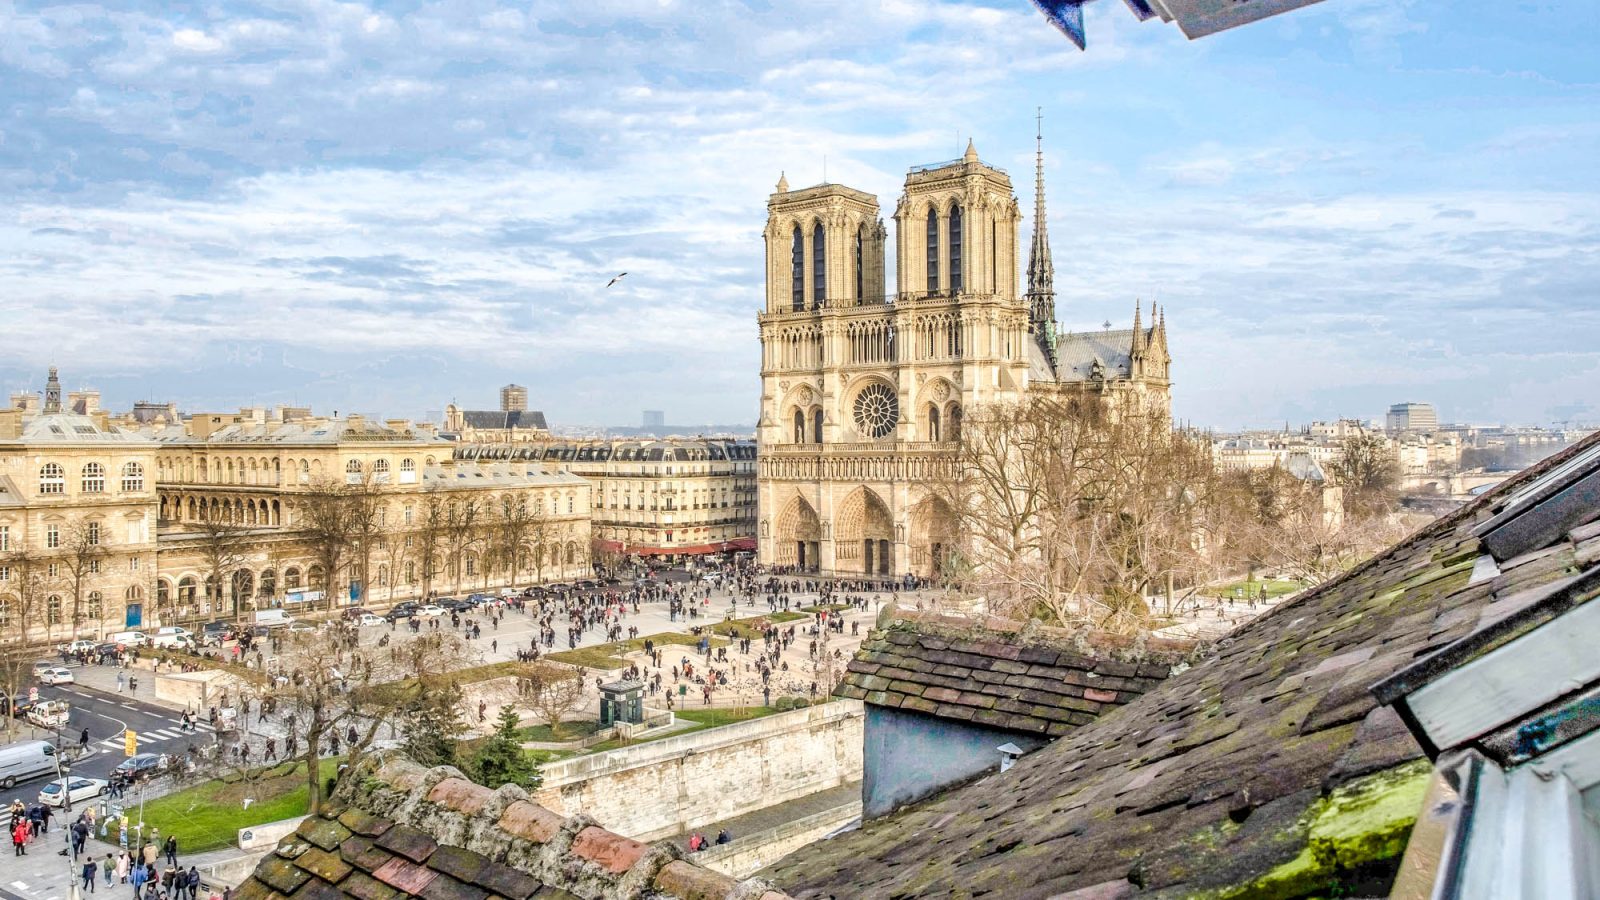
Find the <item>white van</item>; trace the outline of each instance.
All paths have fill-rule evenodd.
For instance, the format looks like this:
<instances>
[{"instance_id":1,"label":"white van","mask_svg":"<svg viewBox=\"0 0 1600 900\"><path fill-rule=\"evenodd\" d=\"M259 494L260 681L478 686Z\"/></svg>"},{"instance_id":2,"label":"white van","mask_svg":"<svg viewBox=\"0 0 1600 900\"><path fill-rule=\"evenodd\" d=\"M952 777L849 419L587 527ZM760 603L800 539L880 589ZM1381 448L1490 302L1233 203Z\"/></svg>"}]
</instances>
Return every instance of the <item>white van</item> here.
<instances>
[{"instance_id":1,"label":"white van","mask_svg":"<svg viewBox=\"0 0 1600 900\"><path fill-rule=\"evenodd\" d=\"M56 772L55 748L47 741L26 741L0 747L0 789L9 789L21 782L43 776L54 776Z\"/></svg>"},{"instance_id":2,"label":"white van","mask_svg":"<svg viewBox=\"0 0 1600 900\"><path fill-rule=\"evenodd\" d=\"M149 637L145 633L138 631L126 631L109 635L106 640L111 643L132 647L142 647L150 643Z\"/></svg>"},{"instance_id":3,"label":"white van","mask_svg":"<svg viewBox=\"0 0 1600 900\"><path fill-rule=\"evenodd\" d=\"M193 641L193 635L185 628L173 626L171 627L160 627L150 641L153 646L170 648L182 646Z\"/></svg>"}]
</instances>

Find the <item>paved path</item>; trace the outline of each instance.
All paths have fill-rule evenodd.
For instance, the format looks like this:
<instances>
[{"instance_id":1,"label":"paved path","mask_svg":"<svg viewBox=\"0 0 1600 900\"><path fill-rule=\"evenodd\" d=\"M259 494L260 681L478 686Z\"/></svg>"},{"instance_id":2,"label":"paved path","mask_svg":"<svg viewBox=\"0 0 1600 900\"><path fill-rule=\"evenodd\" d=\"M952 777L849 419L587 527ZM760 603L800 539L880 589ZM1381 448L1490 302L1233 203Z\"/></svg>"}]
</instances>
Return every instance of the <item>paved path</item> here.
<instances>
[{"instance_id":1,"label":"paved path","mask_svg":"<svg viewBox=\"0 0 1600 900\"><path fill-rule=\"evenodd\" d=\"M709 840L714 842L720 829L727 829L732 840L737 841L806 817L862 801L862 782L855 781L837 787L771 806L723 821L710 823L667 839L687 852L689 836L696 830Z\"/></svg>"}]
</instances>

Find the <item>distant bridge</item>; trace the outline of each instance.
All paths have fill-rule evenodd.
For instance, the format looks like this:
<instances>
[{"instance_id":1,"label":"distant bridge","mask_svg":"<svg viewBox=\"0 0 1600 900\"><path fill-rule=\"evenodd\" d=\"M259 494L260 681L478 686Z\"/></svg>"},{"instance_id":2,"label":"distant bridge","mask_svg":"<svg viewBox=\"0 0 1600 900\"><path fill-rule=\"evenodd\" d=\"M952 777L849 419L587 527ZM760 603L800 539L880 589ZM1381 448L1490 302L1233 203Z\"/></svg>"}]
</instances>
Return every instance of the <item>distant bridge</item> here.
<instances>
[{"instance_id":1,"label":"distant bridge","mask_svg":"<svg viewBox=\"0 0 1600 900\"><path fill-rule=\"evenodd\" d=\"M1403 476L1400 481L1400 493L1407 497L1431 497L1461 499L1472 499L1490 490L1514 473L1508 472L1487 472L1480 469L1466 472L1446 475L1417 475Z\"/></svg>"}]
</instances>

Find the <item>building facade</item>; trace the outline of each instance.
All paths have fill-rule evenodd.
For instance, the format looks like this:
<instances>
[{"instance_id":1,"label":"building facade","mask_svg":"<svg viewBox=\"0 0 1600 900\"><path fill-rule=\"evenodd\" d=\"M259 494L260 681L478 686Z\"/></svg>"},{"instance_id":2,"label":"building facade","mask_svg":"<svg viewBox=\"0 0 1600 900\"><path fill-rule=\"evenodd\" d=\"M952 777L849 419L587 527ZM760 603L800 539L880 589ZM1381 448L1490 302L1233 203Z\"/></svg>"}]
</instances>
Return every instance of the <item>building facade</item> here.
<instances>
[{"instance_id":1,"label":"building facade","mask_svg":"<svg viewBox=\"0 0 1600 900\"><path fill-rule=\"evenodd\" d=\"M1392 405L1388 411L1386 418L1386 430L1393 434L1404 433L1431 433L1439 429L1439 422L1435 408L1430 403L1406 402Z\"/></svg>"},{"instance_id":2,"label":"building facade","mask_svg":"<svg viewBox=\"0 0 1600 900\"><path fill-rule=\"evenodd\" d=\"M887 293L884 274L888 237L875 196L833 183L793 191L783 178L769 201L766 231L767 297L758 319L762 344L758 543L761 563L802 571L935 576L955 547L953 516L929 490L928 482L951 461L965 410L1020 401L1035 391L1097 396L1126 408L1166 414L1170 407L1165 318L1154 309L1148 327L1136 310L1133 329L1076 334L1056 332L1053 269L1045 224L1042 149L1038 161L1034 226L1026 291L1019 287L1021 213L1007 173L983 162L970 144L962 159L911 169L894 214L898 291Z\"/></svg>"},{"instance_id":3,"label":"building facade","mask_svg":"<svg viewBox=\"0 0 1600 900\"><path fill-rule=\"evenodd\" d=\"M321 608L470 592L585 577L591 570L590 481L532 460L461 459L455 445L426 428L401 421L377 422L358 416L274 421L260 410L190 416L184 423L138 426L114 423L102 412L84 416L66 410L53 372L42 403L38 394L18 395L0 415L0 639L100 638L117 631L238 615L266 607ZM360 518L335 533L319 512L338 495Z\"/></svg>"},{"instance_id":4,"label":"building facade","mask_svg":"<svg viewBox=\"0 0 1600 900\"><path fill-rule=\"evenodd\" d=\"M588 481L592 486L591 538L598 558L636 556L677 558L755 549L757 455L755 441L727 439L674 439L655 441L612 440L552 443L536 448L493 446L462 448L462 455L479 459L535 459Z\"/></svg>"},{"instance_id":5,"label":"building facade","mask_svg":"<svg viewBox=\"0 0 1600 900\"><path fill-rule=\"evenodd\" d=\"M138 622L149 599L157 565L157 487L154 475L157 445L142 434L111 425L103 414L88 416L63 411L58 392L32 415L17 407L0 414L0 636L102 634L120 629L131 619Z\"/></svg>"}]
</instances>

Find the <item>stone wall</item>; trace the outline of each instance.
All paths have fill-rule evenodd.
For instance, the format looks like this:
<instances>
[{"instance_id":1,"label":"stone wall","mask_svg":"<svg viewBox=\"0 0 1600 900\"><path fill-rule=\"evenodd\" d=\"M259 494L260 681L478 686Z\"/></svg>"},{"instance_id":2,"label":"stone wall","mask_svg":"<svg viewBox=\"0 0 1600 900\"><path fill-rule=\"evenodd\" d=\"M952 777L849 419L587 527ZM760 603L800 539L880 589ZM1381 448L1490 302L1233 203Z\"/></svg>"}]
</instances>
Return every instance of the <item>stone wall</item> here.
<instances>
[{"instance_id":1,"label":"stone wall","mask_svg":"<svg viewBox=\"0 0 1600 900\"><path fill-rule=\"evenodd\" d=\"M826 704L606 752L548 763L543 767L544 781L535 801L562 815L587 814L609 830L643 841L660 839L861 779L864 711L860 702L839 699Z\"/></svg>"},{"instance_id":2,"label":"stone wall","mask_svg":"<svg viewBox=\"0 0 1600 900\"><path fill-rule=\"evenodd\" d=\"M800 848L819 840L861 818L863 804L856 802L794 820L777 827L736 839L729 844L717 846L691 856L697 864L735 878L745 878Z\"/></svg>"}]
</instances>

